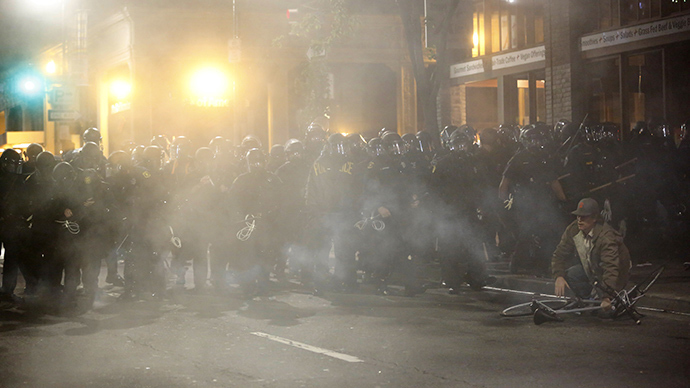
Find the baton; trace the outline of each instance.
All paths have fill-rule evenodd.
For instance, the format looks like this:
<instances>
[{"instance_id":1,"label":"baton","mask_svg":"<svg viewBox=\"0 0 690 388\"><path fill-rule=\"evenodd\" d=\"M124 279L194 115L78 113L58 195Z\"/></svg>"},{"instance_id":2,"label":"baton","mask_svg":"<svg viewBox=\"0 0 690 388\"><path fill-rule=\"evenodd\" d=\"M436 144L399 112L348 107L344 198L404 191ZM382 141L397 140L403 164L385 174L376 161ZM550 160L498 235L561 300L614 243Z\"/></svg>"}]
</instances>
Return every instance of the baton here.
<instances>
[{"instance_id":1,"label":"baton","mask_svg":"<svg viewBox=\"0 0 690 388\"><path fill-rule=\"evenodd\" d=\"M599 186L591 189L583 194L587 194L592 193L594 192L610 186L617 183L620 183L635 177L636 175L637 174L632 174L627 176L626 176Z\"/></svg>"},{"instance_id":2,"label":"baton","mask_svg":"<svg viewBox=\"0 0 690 388\"><path fill-rule=\"evenodd\" d=\"M618 169L623 167L629 164L636 162L638 158L636 157L632 159L623 163L618 166L615 167L615 169Z\"/></svg>"}]
</instances>

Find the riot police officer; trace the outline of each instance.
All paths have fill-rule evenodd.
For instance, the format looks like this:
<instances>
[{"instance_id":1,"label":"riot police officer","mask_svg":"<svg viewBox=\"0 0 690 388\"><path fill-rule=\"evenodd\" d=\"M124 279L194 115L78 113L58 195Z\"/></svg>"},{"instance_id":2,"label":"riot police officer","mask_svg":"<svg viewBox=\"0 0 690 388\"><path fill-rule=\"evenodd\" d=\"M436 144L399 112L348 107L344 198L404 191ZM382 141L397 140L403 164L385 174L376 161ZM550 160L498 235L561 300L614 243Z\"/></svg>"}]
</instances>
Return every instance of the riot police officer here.
<instances>
[{"instance_id":1,"label":"riot police officer","mask_svg":"<svg viewBox=\"0 0 690 388\"><path fill-rule=\"evenodd\" d=\"M546 275L551 255L557 243L558 235L552 231L560 230L561 214L558 206L560 201L566 201L566 196L559 182L554 163L546 151L547 136L545 131L551 131L550 127L543 125L530 125L522 130L520 141L523 148L516 153L507 164L499 188L499 196L514 213L518 229L517 245L511 259L511 271L526 270Z\"/></svg>"},{"instance_id":2,"label":"riot police officer","mask_svg":"<svg viewBox=\"0 0 690 388\"><path fill-rule=\"evenodd\" d=\"M354 164L350 158L347 143L342 134L332 134L328 140L328 145L312 165L307 183L306 196L306 204L310 217L307 233L308 259L303 268L303 282L313 282L317 294L325 286L328 266L328 256L332 243L334 248L336 263L335 283L339 286L352 287L356 281L355 250L352 237L357 219L357 205L359 185L353 172Z\"/></svg>"},{"instance_id":3,"label":"riot police officer","mask_svg":"<svg viewBox=\"0 0 690 388\"><path fill-rule=\"evenodd\" d=\"M449 138L449 147L450 153L434 161L434 184L435 194L438 199L436 217L440 218L437 230L443 279L451 294L456 294L463 282L468 283L472 289L479 290L490 281L486 273L481 240L482 226L479 218L487 173L477 157L475 151L474 140L464 131L455 130Z\"/></svg>"},{"instance_id":4,"label":"riot police officer","mask_svg":"<svg viewBox=\"0 0 690 388\"><path fill-rule=\"evenodd\" d=\"M313 123L308 126L305 135L304 143L307 160L310 164L315 162L316 160L321 154L326 144L327 131L320 125L315 123Z\"/></svg>"},{"instance_id":5,"label":"riot police officer","mask_svg":"<svg viewBox=\"0 0 690 388\"><path fill-rule=\"evenodd\" d=\"M0 239L5 247L2 286L0 290L0 301L11 302L16 302L20 301L14 294L17 283L17 278L20 270L27 281L28 292L32 292L35 285L35 276L27 270L24 259L29 227L27 220L28 216L28 202L25 193L24 177L21 172L22 162L20 154L12 149L7 149L0 156L0 218L2 222L0 226Z\"/></svg>"},{"instance_id":6,"label":"riot police officer","mask_svg":"<svg viewBox=\"0 0 690 388\"><path fill-rule=\"evenodd\" d=\"M230 248L235 253L230 262L230 268L239 272L239 282L247 296L253 296L264 292L268 285L270 272L274 265L277 256L276 243L273 239L276 228L276 221L281 204L281 190L282 184L278 176L266 170L266 161L263 152L256 147L247 152L245 159L247 163L247 172L238 176L232 185L228 194L228 206L231 216L230 220L234 226L229 229L232 233Z\"/></svg>"}]
</instances>

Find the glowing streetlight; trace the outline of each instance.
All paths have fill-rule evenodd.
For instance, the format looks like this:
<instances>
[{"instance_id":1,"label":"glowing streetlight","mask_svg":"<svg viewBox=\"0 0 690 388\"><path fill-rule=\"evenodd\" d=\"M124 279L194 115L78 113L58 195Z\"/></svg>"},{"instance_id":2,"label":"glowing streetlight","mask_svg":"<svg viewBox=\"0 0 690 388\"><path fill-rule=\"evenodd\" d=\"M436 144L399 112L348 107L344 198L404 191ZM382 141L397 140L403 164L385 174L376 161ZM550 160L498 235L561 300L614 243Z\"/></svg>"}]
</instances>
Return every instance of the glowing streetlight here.
<instances>
[{"instance_id":1,"label":"glowing streetlight","mask_svg":"<svg viewBox=\"0 0 690 388\"><path fill-rule=\"evenodd\" d=\"M225 73L218 69L214 68L203 68L194 73L190 81L190 88L194 96L198 98L219 98L224 97L228 89L229 82Z\"/></svg>"},{"instance_id":2,"label":"glowing streetlight","mask_svg":"<svg viewBox=\"0 0 690 388\"><path fill-rule=\"evenodd\" d=\"M113 80L110 85L110 92L115 99L120 100L125 100L130 95L132 86L129 82L122 80Z\"/></svg>"},{"instance_id":3,"label":"glowing streetlight","mask_svg":"<svg viewBox=\"0 0 690 388\"><path fill-rule=\"evenodd\" d=\"M45 67L45 72L48 74L55 74L57 69L56 66L55 62L56 61L52 60L48 62Z\"/></svg>"},{"instance_id":4,"label":"glowing streetlight","mask_svg":"<svg viewBox=\"0 0 690 388\"><path fill-rule=\"evenodd\" d=\"M42 83L38 77L32 76L26 76L19 81L19 89L25 94L30 95L34 95L40 92L40 90Z\"/></svg>"}]
</instances>

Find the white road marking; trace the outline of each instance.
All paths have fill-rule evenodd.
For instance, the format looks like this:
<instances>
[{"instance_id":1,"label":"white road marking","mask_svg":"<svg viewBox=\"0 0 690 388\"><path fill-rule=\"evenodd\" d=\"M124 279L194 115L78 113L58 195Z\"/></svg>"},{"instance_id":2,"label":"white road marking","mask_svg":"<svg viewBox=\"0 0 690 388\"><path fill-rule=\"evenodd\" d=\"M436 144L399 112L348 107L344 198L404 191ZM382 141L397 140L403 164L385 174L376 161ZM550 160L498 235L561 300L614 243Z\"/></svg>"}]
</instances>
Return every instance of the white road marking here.
<instances>
[{"instance_id":1,"label":"white road marking","mask_svg":"<svg viewBox=\"0 0 690 388\"><path fill-rule=\"evenodd\" d=\"M260 332L253 332L250 334L260 337L265 338L301 349L307 350L318 354L322 354L331 357L345 361L353 363L360 362L364 362L364 361L356 357L340 353L326 349L313 346L302 343L288 339Z\"/></svg>"}]
</instances>

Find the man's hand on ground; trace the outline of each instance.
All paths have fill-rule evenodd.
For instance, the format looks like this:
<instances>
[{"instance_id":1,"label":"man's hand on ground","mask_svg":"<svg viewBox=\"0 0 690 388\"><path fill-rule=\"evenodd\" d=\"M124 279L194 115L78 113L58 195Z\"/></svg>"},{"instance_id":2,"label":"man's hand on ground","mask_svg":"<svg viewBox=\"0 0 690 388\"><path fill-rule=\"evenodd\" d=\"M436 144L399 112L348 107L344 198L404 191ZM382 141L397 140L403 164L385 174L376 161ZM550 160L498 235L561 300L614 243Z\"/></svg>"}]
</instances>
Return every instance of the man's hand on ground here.
<instances>
[{"instance_id":1,"label":"man's hand on ground","mask_svg":"<svg viewBox=\"0 0 690 388\"><path fill-rule=\"evenodd\" d=\"M560 276L556 279L555 284L555 295L560 297L564 296L566 287L570 288L566 280L561 276Z\"/></svg>"},{"instance_id":2,"label":"man's hand on ground","mask_svg":"<svg viewBox=\"0 0 690 388\"><path fill-rule=\"evenodd\" d=\"M608 298L604 298L603 300L602 298L601 306L604 311L609 311L612 307L611 300Z\"/></svg>"}]
</instances>

